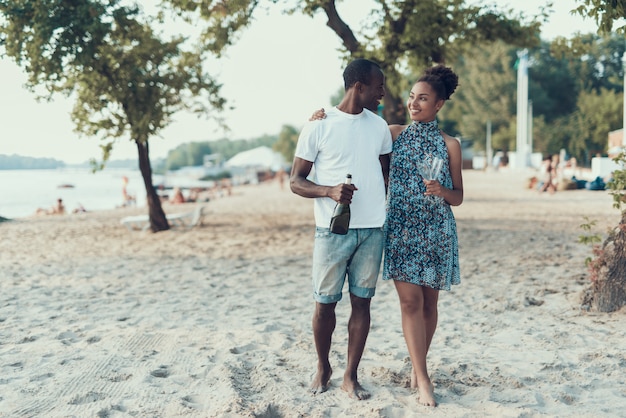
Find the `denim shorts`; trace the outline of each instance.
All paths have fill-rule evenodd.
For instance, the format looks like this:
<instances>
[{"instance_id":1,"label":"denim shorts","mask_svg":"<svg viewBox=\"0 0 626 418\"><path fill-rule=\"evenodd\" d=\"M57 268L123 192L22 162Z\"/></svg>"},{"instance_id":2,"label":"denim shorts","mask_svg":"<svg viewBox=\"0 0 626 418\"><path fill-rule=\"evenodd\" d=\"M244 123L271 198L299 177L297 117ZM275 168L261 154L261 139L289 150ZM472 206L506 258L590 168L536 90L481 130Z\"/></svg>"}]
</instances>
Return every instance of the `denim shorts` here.
<instances>
[{"instance_id":1,"label":"denim shorts","mask_svg":"<svg viewBox=\"0 0 626 418\"><path fill-rule=\"evenodd\" d=\"M315 300L320 303L329 304L341 300L343 288L347 274L350 293L361 298L370 298L374 296L381 265L384 239L383 228L375 228L350 229L346 235L340 235L331 233L328 228L316 227L313 255L312 280Z\"/></svg>"}]
</instances>

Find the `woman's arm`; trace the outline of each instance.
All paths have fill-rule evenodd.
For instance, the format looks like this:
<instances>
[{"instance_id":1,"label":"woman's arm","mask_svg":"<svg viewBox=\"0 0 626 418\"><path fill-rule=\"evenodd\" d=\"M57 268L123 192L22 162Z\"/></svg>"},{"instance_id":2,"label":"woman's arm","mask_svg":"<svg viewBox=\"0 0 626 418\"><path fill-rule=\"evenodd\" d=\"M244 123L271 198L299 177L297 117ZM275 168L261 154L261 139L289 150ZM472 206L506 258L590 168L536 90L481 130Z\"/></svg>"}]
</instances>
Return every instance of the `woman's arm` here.
<instances>
[{"instance_id":1,"label":"woman's arm","mask_svg":"<svg viewBox=\"0 0 626 418\"><path fill-rule=\"evenodd\" d=\"M459 206L463 201L464 194L462 176L462 154L460 140L442 132L448 152L449 160L449 167L453 185L452 189L442 188L442 195L447 203L453 206Z\"/></svg>"},{"instance_id":2,"label":"woman's arm","mask_svg":"<svg viewBox=\"0 0 626 418\"><path fill-rule=\"evenodd\" d=\"M450 206L457 206L461 204L463 200L463 190L462 175L461 171L462 167L462 161L461 148L459 140L442 132L448 153L450 174L452 179L452 188L449 189L440 184L437 180L424 181L426 188L425 195L441 196Z\"/></svg>"},{"instance_id":3,"label":"woman's arm","mask_svg":"<svg viewBox=\"0 0 626 418\"><path fill-rule=\"evenodd\" d=\"M389 125L389 128L392 136L392 140L395 141L396 139L400 134L400 133L406 129L408 125L399 125L395 124L393 125Z\"/></svg>"}]
</instances>

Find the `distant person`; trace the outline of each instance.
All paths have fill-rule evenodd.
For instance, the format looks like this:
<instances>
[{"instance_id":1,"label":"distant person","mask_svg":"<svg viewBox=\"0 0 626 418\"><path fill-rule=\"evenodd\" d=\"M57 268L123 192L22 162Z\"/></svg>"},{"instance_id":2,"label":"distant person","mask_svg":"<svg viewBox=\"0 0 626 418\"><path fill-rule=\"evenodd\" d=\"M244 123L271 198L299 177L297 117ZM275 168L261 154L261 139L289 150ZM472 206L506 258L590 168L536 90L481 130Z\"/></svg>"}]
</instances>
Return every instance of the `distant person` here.
<instances>
[{"instance_id":1,"label":"distant person","mask_svg":"<svg viewBox=\"0 0 626 418\"><path fill-rule=\"evenodd\" d=\"M185 199L180 188L178 187L174 187L173 192L173 194L169 201L173 204L178 204L185 203Z\"/></svg>"},{"instance_id":2,"label":"distant person","mask_svg":"<svg viewBox=\"0 0 626 418\"><path fill-rule=\"evenodd\" d=\"M284 191L284 187L285 179L287 176L285 171L282 167L277 171L276 176L277 180L279 184L280 189Z\"/></svg>"},{"instance_id":3,"label":"distant person","mask_svg":"<svg viewBox=\"0 0 626 418\"><path fill-rule=\"evenodd\" d=\"M551 167L552 171L552 182L554 190L558 190L559 184L561 182L563 175L563 164L561 163L559 154L554 154L552 157Z\"/></svg>"},{"instance_id":4,"label":"distant person","mask_svg":"<svg viewBox=\"0 0 626 418\"><path fill-rule=\"evenodd\" d=\"M384 75L379 65L369 60L356 59L346 67L343 74L345 93L340 103L328 112L326 119L308 122L301 131L297 144L290 179L291 190L301 196L314 199L314 212L316 229L314 242L312 276L315 306L312 322L314 340L318 359L317 371L310 388L313 394L323 393L328 389L332 371L329 356L336 319L335 308L341 297L347 276L352 311L348 324L348 344L347 363L341 388L355 399L367 399L371 394L358 382L358 369L370 328L370 302L375 293L382 257L385 210L385 187L392 144L390 131L384 120L374 113L384 95ZM329 228L334 207L339 202L351 204L351 218L347 235L333 234ZM345 184L346 174L352 174L353 184ZM308 178L314 167L314 176Z\"/></svg>"},{"instance_id":5,"label":"distant person","mask_svg":"<svg viewBox=\"0 0 626 418\"><path fill-rule=\"evenodd\" d=\"M507 152L505 151L504 151L501 158L500 164L500 168L508 167L509 163L509 157Z\"/></svg>"},{"instance_id":6,"label":"distant person","mask_svg":"<svg viewBox=\"0 0 626 418\"><path fill-rule=\"evenodd\" d=\"M52 214L56 214L61 215L65 214L65 207L61 198L58 198L57 201L56 205L52 207Z\"/></svg>"},{"instance_id":7,"label":"distant person","mask_svg":"<svg viewBox=\"0 0 626 418\"><path fill-rule=\"evenodd\" d=\"M503 156L504 155L502 151L497 151L493 157L492 163L492 167L494 171L498 171L500 167Z\"/></svg>"},{"instance_id":8,"label":"distant person","mask_svg":"<svg viewBox=\"0 0 626 418\"><path fill-rule=\"evenodd\" d=\"M130 195L127 190L127 186L129 181L128 177L124 176L122 176L122 180L123 186L122 191L123 197L123 201L122 206L124 207L131 206L135 206L136 204L136 198L134 195Z\"/></svg>"},{"instance_id":9,"label":"distant person","mask_svg":"<svg viewBox=\"0 0 626 418\"><path fill-rule=\"evenodd\" d=\"M224 193L222 192L225 190L226 197L227 196L231 196L232 194L232 183L230 179L231 178L224 178L220 180L220 193L223 197Z\"/></svg>"},{"instance_id":10,"label":"distant person","mask_svg":"<svg viewBox=\"0 0 626 418\"><path fill-rule=\"evenodd\" d=\"M65 207L61 198L58 198L56 204L54 205L49 209L38 208L36 212L36 214L54 215L61 215L65 214Z\"/></svg>"},{"instance_id":11,"label":"distant person","mask_svg":"<svg viewBox=\"0 0 626 418\"><path fill-rule=\"evenodd\" d=\"M538 191L539 193L548 192L552 194L556 192L556 168L553 166L554 160L552 155L547 155L543 160L542 165L540 169L541 177L541 182Z\"/></svg>"},{"instance_id":12,"label":"distant person","mask_svg":"<svg viewBox=\"0 0 626 418\"><path fill-rule=\"evenodd\" d=\"M72 211L73 214L82 213L86 213L87 211L82 204L79 203L76 208L75 207Z\"/></svg>"},{"instance_id":13,"label":"distant person","mask_svg":"<svg viewBox=\"0 0 626 418\"><path fill-rule=\"evenodd\" d=\"M191 202L197 202L199 198L200 189L198 188L193 188L189 190L189 195L188 193L187 202L193 203Z\"/></svg>"}]
</instances>

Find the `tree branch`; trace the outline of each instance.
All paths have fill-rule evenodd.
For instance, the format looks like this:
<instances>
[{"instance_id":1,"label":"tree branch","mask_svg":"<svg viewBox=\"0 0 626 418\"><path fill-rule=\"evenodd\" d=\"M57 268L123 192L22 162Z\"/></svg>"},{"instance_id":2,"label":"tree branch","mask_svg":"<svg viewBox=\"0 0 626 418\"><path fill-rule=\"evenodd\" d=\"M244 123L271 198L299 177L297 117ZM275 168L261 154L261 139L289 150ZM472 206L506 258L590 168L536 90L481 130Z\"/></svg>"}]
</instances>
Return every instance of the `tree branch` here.
<instances>
[{"instance_id":1,"label":"tree branch","mask_svg":"<svg viewBox=\"0 0 626 418\"><path fill-rule=\"evenodd\" d=\"M347 24L342 19L337 12L335 4L335 0L329 0L323 4L322 8L323 8L328 18L327 25L329 27L339 36L343 44L350 53L352 55L361 49L360 43L356 38L353 32Z\"/></svg>"}]
</instances>

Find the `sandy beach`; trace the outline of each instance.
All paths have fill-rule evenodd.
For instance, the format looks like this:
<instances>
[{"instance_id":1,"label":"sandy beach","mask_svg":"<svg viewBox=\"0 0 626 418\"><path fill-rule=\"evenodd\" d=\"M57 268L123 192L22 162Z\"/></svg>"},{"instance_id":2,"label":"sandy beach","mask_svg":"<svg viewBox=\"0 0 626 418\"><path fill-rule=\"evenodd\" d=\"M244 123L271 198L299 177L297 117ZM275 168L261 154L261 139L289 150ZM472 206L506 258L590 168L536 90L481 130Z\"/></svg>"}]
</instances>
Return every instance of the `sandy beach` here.
<instances>
[{"instance_id":1,"label":"sandy beach","mask_svg":"<svg viewBox=\"0 0 626 418\"><path fill-rule=\"evenodd\" d=\"M317 364L310 323L313 310L310 277L313 225L312 201L296 196L273 183L235 188L232 196L211 200L203 226L157 233L129 231L119 223L122 217L147 212L144 207L72 215L34 217L0 224L0 417L545 417L623 417L626 410L626 309L610 314L589 312L581 308L580 293L588 284L584 261L591 249L577 242L585 216L598 222L595 231L603 233L620 218L608 193L579 190L541 195L525 188L526 173L464 171L465 202L455 210L460 243L461 285L440 294L439 324L428 359L439 407L420 407L409 385L410 362L401 330L399 305L393 283L381 280L372 303L372 326L359 372L361 384L372 392L371 400L353 401L340 388L346 355L349 302L346 296L338 305L331 360L335 371L330 391L313 397L307 390ZM167 213L193 210L194 204L163 206Z\"/></svg>"}]
</instances>

